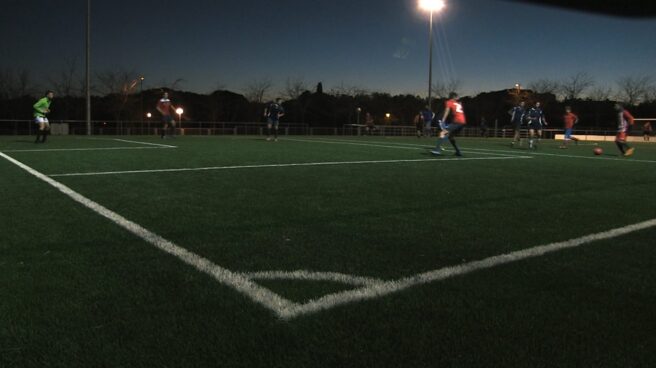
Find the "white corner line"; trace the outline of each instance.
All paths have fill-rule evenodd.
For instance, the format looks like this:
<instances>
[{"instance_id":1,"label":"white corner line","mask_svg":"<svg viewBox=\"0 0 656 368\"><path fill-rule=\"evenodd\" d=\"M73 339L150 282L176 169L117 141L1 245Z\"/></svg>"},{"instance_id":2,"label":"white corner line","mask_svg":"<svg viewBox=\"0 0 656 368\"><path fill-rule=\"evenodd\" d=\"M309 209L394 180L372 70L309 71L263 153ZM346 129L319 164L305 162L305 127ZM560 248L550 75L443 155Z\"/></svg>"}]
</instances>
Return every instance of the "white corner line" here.
<instances>
[{"instance_id":1,"label":"white corner line","mask_svg":"<svg viewBox=\"0 0 656 368\"><path fill-rule=\"evenodd\" d=\"M322 272L302 270L298 270L294 271L265 271L248 273L244 274L251 279L258 280L292 280L315 281L325 281L357 286L370 286L384 283L384 280L366 277L355 276L336 272Z\"/></svg>"},{"instance_id":2,"label":"white corner line","mask_svg":"<svg viewBox=\"0 0 656 368\"><path fill-rule=\"evenodd\" d=\"M489 257L482 260L442 268L391 281L369 285L356 289L330 294L310 301L304 304L297 304L283 311L281 315L283 318L290 319L303 315L315 313L349 303L382 297L394 293L419 285L447 279L457 276L465 275L476 271L537 257L561 250L577 247L598 241L610 239L656 226L656 218L646 221L598 233L592 234L569 240L542 245L505 254Z\"/></svg>"},{"instance_id":3,"label":"white corner line","mask_svg":"<svg viewBox=\"0 0 656 368\"><path fill-rule=\"evenodd\" d=\"M58 182L1 152L0 156L55 188L75 201L83 205L97 214L106 218L112 222L140 238L164 252L174 256L183 262L212 277L217 281L234 289L279 315L285 310L293 309L296 304L265 288L260 286L242 274L231 271L215 264L211 261L173 243L152 232L78 193Z\"/></svg>"}]
</instances>

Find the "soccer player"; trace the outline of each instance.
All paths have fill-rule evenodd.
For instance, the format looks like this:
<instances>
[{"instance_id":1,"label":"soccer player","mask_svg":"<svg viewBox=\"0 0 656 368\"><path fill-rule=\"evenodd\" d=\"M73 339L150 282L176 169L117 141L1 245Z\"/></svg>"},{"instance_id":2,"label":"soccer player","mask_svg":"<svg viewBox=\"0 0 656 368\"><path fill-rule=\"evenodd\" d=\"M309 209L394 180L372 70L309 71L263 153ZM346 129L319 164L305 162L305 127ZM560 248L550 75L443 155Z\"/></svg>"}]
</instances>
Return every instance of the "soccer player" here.
<instances>
[{"instance_id":1,"label":"soccer player","mask_svg":"<svg viewBox=\"0 0 656 368\"><path fill-rule=\"evenodd\" d=\"M578 144L578 139L572 135L573 126L578 123L578 116L571 112L571 106L565 106L565 115L563 116L565 132L564 135L564 142L559 148L566 149L569 141L572 140Z\"/></svg>"},{"instance_id":2,"label":"soccer player","mask_svg":"<svg viewBox=\"0 0 656 368\"><path fill-rule=\"evenodd\" d=\"M278 130L279 126L279 120L284 114L284 109L281 104L281 99L277 98L274 102L270 103L264 110L264 115L267 119L267 141L271 141L271 134L272 126L274 129L274 141L277 141Z\"/></svg>"},{"instance_id":3,"label":"soccer player","mask_svg":"<svg viewBox=\"0 0 656 368\"><path fill-rule=\"evenodd\" d=\"M547 123L543 111L542 111L540 102L536 102L535 107L531 108L527 113L528 124L529 130L529 149L537 148L535 141L536 135L538 140L541 140L542 134L542 128L547 125Z\"/></svg>"},{"instance_id":4,"label":"soccer player","mask_svg":"<svg viewBox=\"0 0 656 368\"><path fill-rule=\"evenodd\" d=\"M417 133L418 138L422 136L422 130L423 134L429 137L431 136L431 132L432 122L435 117L435 113L431 111L428 105L419 113L418 118L416 123Z\"/></svg>"},{"instance_id":5,"label":"soccer player","mask_svg":"<svg viewBox=\"0 0 656 368\"><path fill-rule=\"evenodd\" d=\"M525 102L521 101L518 105L512 108L509 112L511 116L511 124L513 125L514 133L513 141L511 143L511 147L515 147L515 143L520 142L520 132L521 126L523 122L525 114Z\"/></svg>"},{"instance_id":6,"label":"soccer player","mask_svg":"<svg viewBox=\"0 0 656 368\"><path fill-rule=\"evenodd\" d=\"M614 107L617 113L618 123L618 129L615 142L618 148L622 154L626 157L631 156L634 152L634 148L629 146L626 142L629 134L634 123L634 118L628 111L624 109L622 105L617 102Z\"/></svg>"},{"instance_id":7,"label":"soccer player","mask_svg":"<svg viewBox=\"0 0 656 368\"><path fill-rule=\"evenodd\" d=\"M644 123L643 128L643 137L644 141L649 141L653 130L651 123L651 122L648 121Z\"/></svg>"},{"instance_id":8,"label":"soccer player","mask_svg":"<svg viewBox=\"0 0 656 368\"><path fill-rule=\"evenodd\" d=\"M175 121L173 117L172 113L174 109L170 100L168 92L164 92L163 97L157 102L156 108L160 113L162 117L163 127L162 126L161 138L164 139L168 133L168 135L173 136L175 129Z\"/></svg>"},{"instance_id":9,"label":"soccer player","mask_svg":"<svg viewBox=\"0 0 656 368\"><path fill-rule=\"evenodd\" d=\"M455 149L455 156L463 156L455 140L455 136L466 126L466 120L463 107L459 100L458 94L454 92L451 92L448 99L445 104L445 109L441 121L445 123L450 115L450 123L444 126L444 128L440 134L440 138L435 149L429 152L435 155L441 155L442 148L442 144L448 139L451 144Z\"/></svg>"},{"instance_id":10,"label":"soccer player","mask_svg":"<svg viewBox=\"0 0 656 368\"><path fill-rule=\"evenodd\" d=\"M48 90L43 98L39 99L33 106L34 112L35 123L38 124L38 128L35 143L45 143L48 133L49 135L50 127L49 121L47 115L50 111L50 105L54 96L54 91Z\"/></svg>"}]
</instances>

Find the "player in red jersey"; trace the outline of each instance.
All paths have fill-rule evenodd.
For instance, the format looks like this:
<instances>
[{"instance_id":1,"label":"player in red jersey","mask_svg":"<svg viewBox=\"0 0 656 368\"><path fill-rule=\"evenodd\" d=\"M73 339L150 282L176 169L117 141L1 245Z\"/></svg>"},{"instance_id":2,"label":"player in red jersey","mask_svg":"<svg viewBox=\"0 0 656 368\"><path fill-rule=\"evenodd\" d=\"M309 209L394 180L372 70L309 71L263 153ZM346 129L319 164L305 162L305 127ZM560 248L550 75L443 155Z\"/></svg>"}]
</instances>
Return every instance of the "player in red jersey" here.
<instances>
[{"instance_id":1,"label":"player in red jersey","mask_svg":"<svg viewBox=\"0 0 656 368\"><path fill-rule=\"evenodd\" d=\"M569 142L571 140L575 141L578 145L578 139L572 136L573 126L578 123L578 116L571 112L571 106L565 106L565 114L563 117L565 132L563 145L560 146L560 148L566 149Z\"/></svg>"},{"instance_id":2,"label":"player in red jersey","mask_svg":"<svg viewBox=\"0 0 656 368\"><path fill-rule=\"evenodd\" d=\"M463 129L466 124L466 120L463 107L459 100L457 93L453 92L449 94L449 100L446 101L444 115L443 113L442 122L446 124L446 119L450 116L450 123L444 127L440 135L440 138L435 149L431 151L432 154L437 155L441 155L442 148L442 144L448 139L456 151L455 156L462 156L461 152L455 141L455 135Z\"/></svg>"},{"instance_id":3,"label":"player in red jersey","mask_svg":"<svg viewBox=\"0 0 656 368\"><path fill-rule=\"evenodd\" d=\"M631 156L634 152L634 148L629 146L626 142L629 134L634 123L634 118L628 111L624 109L622 105L617 102L614 107L617 112L618 124L618 129L616 139L615 141L618 148L622 154L626 157Z\"/></svg>"},{"instance_id":4,"label":"player in red jersey","mask_svg":"<svg viewBox=\"0 0 656 368\"><path fill-rule=\"evenodd\" d=\"M172 115L174 108L171 103L168 92L164 92L163 96L158 102L156 108L160 113L162 117L163 127L162 126L161 138L165 138L165 137L168 132L171 137L174 133L175 127L175 121Z\"/></svg>"}]
</instances>

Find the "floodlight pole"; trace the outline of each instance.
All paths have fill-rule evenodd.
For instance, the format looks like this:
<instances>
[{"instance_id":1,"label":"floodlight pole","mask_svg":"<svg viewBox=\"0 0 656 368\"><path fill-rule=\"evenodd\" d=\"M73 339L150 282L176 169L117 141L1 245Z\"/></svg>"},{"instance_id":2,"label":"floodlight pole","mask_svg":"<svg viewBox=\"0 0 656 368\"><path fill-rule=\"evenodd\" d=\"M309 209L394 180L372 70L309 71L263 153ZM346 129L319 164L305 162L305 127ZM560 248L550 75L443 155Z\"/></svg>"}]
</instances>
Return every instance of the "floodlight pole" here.
<instances>
[{"instance_id":1,"label":"floodlight pole","mask_svg":"<svg viewBox=\"0 0 656 368\"><path fill-rule=\"evenodd\" d=\"M91 0L87 0L87 9L86 32L86 117L87 135L91 135L91 103L90 80L90 38L91 16Z\"/></svg>"},{"instance_id":2,"label":"floodlight pole","mask_svg":"<svg viewBox=\"0 0 656 368\"><path fill-rule=\"evenodd\" d=\"M432 98L432 82L433 48L433 10L430 10L429 36L429 70L428 93L428 100L427 102L429 111L432 111L431 96Z\"/></svg>"}]
</instances>

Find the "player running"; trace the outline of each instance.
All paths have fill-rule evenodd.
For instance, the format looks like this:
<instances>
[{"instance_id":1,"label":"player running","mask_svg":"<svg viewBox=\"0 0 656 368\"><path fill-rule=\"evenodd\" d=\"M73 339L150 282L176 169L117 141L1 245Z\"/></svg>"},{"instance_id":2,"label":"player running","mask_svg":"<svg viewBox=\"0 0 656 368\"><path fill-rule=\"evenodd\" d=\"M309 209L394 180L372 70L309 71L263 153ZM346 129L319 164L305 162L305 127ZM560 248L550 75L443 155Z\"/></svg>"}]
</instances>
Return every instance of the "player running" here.
<instances>
[{"instance_id":1,"label":"player running","mask_svg":"<svg viewBox=\"0 0 656 368\"><path fill-rule=\"evenodd\" d=\"M627 142L627 137L629 134L634 123L634 118L628 111L624 109L622 105L617 102L614 107L617 113L618 123L618 129L615 142L618 148L622 154L626 157L631 156L634 152L634 148L629 146L626 142Z\"/></svg>"},{"instance_id":2,"label":"player running","mask_svg":"<svg viewBox=\"0 0 656 368\"><path fill-rule=\"evenodd\" d=\"M565 114L563 117L565 131L564 134L564 141L560 148L563 149L567 149L567 146L570 140L574 141L578 144L579 139L572 136L573 126L579 122L578 116L571 112L571 106L565 106Z\"/></svg>"},{"instance_id":3,"label":"player running","mask_svg":"<svg viewBox=\"0 0 656 368\"><path fill-rule=\"evenodd\" d=\"M168 92L164 92L163 97L157 102L156 109L161 113L163 125L161 133L161 138L164 139L168 135L173 136L175 132L175 120L173 117L172 113L174 109L170 100Z\"/></svg>"},{"instance_id":4,"label":"player running","mask_svg":"<svg viewBox=\"0 0 656 368\"><path fill-rule=\"evenodd\" d=\"M35 123L38 124L38 128L35 143L45 143L48 134L50 130L50 125L46 114L50 113L50 105L54 96L54 91L48 90L43 98L39 99L33 106L34 112Z\"/></svg>"},{"instance_id":5,"label":"player running","mask_svg":"<svg viewBox=\"0 0 656 368\"><path fill-rule=\"evenodd\" d=\"M270 103L264 110L264 115L267 119L267 141L271 141L271 134L272 126L274 129L274 141L277 141L278 130L279 126L279 120L284 114L284 109L281 104L281 99L277 98L274 102Z\"/></svg>"},{"instance_id":6,"label":"player running","mask_svg":"<svg viewBox=\"0 0 656 368\"><path fill-rule=\"evenodd\" d=\"M528 124L529 130L529 149L536 149L537 147L535 140L537 135L538 142L542 137L542 127L548 125L545 118L544 114L540 106L541 106L540 102L536 102L535 107L531 108L527 113Z\"/></svg>"},{"instance_id":7,"label":"player running","mask_svg":"<svg viewBox=\"0 0 656 368\"><path fill-rule=\"evenodd\" d=\"M442 148L442 144L448 139L456 151L455 156L463 156L455 140L455 136L466 126L466 120L463 107L459 100L458 94L452 91L449 95L449 100L446 101L445 106L445 110L441 120L442 122L446 122L448 117L450 116L450 124L444 126L437 144L436 148L430 152L434 155L441 155Z\"/></svg>"},{"instance_id":8,"label":"player running","mask_svg":"<svg viewBox=\"0 0 656 368\"><path fill-rule=\"evenodd\" d=\"M509 112L511 116L511 123L513 126L514 131L514 135L513 139L511 143L511 147L514 147L516 143L520 142L521 144L520 137L520 131L525 115L525 102L521 101L518 105L512 108Z\"/></svg>"}]
</instances>

